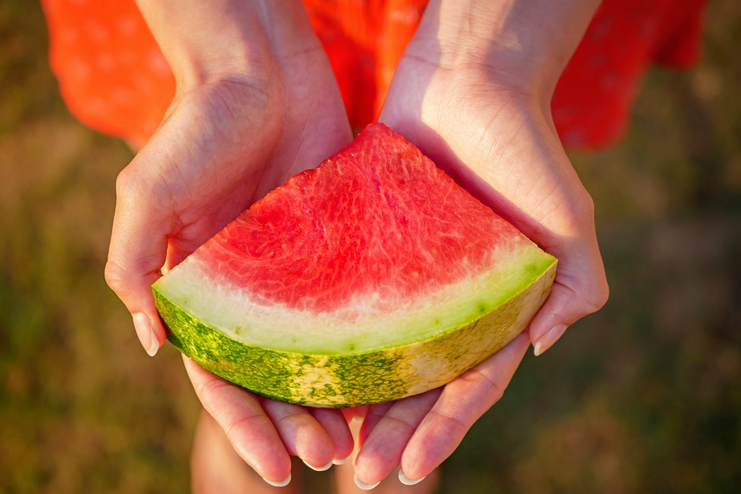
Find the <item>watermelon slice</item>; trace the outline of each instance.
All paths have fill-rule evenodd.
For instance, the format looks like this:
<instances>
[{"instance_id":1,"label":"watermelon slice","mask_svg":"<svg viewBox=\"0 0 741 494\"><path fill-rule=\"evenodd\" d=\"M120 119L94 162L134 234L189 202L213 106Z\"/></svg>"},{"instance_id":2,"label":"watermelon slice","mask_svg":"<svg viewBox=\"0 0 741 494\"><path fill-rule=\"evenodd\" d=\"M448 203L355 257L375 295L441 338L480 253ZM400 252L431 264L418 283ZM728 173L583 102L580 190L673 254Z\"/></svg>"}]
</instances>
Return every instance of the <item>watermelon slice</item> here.
<instances>
[{"instance_id":1,"label":"watermelon slice","mask_svg":"<svg viewBox=\"0 0 741 494\"><path fill-rule=\"evenodd\" d=\"M184 353L209 371L263 396L292 403L330 407L354 406L402 398L441 386L493 354L522 331L550 293L557 261L464 190L410 143L381 123L367 127L356 140L317 168L300 173L255 204L152 286L156 305L170 332L169 340Z\"/></svg>"}]
</instances>

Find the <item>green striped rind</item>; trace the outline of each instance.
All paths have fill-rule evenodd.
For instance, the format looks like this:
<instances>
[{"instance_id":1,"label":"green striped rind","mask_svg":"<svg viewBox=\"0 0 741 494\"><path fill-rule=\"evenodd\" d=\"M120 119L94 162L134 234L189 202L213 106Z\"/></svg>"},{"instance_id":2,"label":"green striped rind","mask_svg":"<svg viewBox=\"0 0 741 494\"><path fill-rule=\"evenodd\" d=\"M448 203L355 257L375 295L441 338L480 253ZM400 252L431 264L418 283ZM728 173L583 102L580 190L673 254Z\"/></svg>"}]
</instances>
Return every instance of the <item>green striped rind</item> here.
<instances>
[{"instance_id":1,"label":"green striped rind","mask_svg":"<svg viewBox=\"0 0 741 494\"><path fill-rule=\"evenodd\" d=\"M436 337L406 345L358 354L338 355L315 355L272 350L236 341L188 314L155 288L153 292L157 309L172 333L167 337L179 350L206 369L223 378L262 396L291 403L324 407L350 407L393 400L413 395L441 386L481 362L500 349L522 332L549 294L555 275L556 259L545 272L513 297L467 324Z\"/></svg>"}]
</instances>

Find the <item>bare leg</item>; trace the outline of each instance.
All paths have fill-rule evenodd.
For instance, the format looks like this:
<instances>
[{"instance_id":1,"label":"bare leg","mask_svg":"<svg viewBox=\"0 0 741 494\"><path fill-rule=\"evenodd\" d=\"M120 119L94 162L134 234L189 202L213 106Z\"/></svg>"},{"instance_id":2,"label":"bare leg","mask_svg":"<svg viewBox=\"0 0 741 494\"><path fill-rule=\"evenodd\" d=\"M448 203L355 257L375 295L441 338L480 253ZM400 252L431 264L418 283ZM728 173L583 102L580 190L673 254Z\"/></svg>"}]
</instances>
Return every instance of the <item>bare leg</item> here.
<instances>
[{"instance_id":1,"label":"bare leg","mask_svg":"<svg viewBox=\"0 0 741 494\"><path fill-rule=\"evenodd\" d=\"M371 491L366 491L362 490L355 484L353 464L357 449L345 464L334 467L336 492L339 494L359 494L369 492L376 494L431 494L437 491L439 480L439 471L435 470L421 482L413 486L404 485L399 481L398 474L398 468L393 471L387 478ZM353 419L350 425L354 437L357 437L361 422L357 419Z\"/></svg>"},{"instance_id":2,"label":"bare leg","mask_svg":"<svg viewBox=\"0 0 741 494\"><path fill-rule=\"evenodd\" d=\"M191 458L192 492L196 494L297 494L303 491L297 487L301 485L304 466L299 460L293 463L292 473L293 479L287 487L276 488L269 485L246 464L234 451L222 430L209 414L203 410L196 431ZM398 479L398 468L371 492L378 494L431 494L437 491L439 480L439 471L435 471L420 483L413 486L404 486ZM354 481L353 463L356 451L344 465L333 466L335 487L337 494L359 494L367 492L357 487ZM355 437L359 429L360 420L352 420L351 428Z\"/></svg>"},{"instance_id":3,"label":"bare leg","mask_svg":"<svg viewBox=\"0 0 741 494\"><path fill-rule=\"evenodd\" d=\"M293 479L288 486L280 488L270 486L245 463L234 451L220 427L208 413L203 410L196 431L191 458L192 493L197 494L296 494L301 491L295 487L301 483L302 469L294 462L292 470Z\"/></svg>"}]
</instances>

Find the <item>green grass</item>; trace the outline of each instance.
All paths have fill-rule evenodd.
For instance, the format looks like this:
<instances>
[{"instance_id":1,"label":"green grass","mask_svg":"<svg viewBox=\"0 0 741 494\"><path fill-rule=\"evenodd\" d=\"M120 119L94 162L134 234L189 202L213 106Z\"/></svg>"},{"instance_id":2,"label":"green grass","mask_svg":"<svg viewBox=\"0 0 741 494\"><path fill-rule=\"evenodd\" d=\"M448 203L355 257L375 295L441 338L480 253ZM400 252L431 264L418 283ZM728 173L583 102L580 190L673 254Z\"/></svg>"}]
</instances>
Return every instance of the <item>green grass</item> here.
<instances>
[{"instance_id":1,"label":"green grass","mask_svg":"<svg viewBox=\"0 0 741 494\"><path fill-rule=\"evenodd\" d=\"M711 5L704 63L694 73L650 72L637 103L629 135L619 146L604 153L573 156L576 167L596 201L599 235L613 292L605 310L575 325L555 348L538 358L528 356L504 397L475 427L444 467L445 494L550 493L736 492L741 484L741 171L741 5L735 0L717 0ZM0 493L178 493L188 491L188 454L198 405L175 350L168 345L155 360L148 358L138 343L125 308L106 287L102 276L113 211L115 176L133 155L122 142L94 134L67 114L46 61L47 40L41 10L35 2L3 0L0 11Z\"/></svg>"}]
</instances>

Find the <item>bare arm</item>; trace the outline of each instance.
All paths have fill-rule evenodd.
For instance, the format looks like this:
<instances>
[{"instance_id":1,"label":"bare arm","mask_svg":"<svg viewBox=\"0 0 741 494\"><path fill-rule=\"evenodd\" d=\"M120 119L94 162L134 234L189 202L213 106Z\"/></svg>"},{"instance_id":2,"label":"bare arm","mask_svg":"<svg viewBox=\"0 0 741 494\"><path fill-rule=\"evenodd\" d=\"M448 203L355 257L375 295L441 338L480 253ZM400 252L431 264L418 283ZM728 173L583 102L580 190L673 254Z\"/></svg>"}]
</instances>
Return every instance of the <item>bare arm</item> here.
<instances>
[{"instance_id":1,"label":"bare arm","mask_svg":"<svg viewBox=\"0 0 741 494\"><path fill-rule=\"evenodd\" d=\"M165 340L165 332L154 305L150 285L161 276L161 268L171 269L267 192L283 183L290 176L316 164L352 140L341 98L328 62L298 0L215 0L206 2L194 0L138 0L139 5L177 80L177 93L159 129L118 177L116 208L106 273L107 282L131 312L137 334L146 351L153 356ZM186 358L186 368L201 403L225 431L236 452L262 476L272 482L284 482L290 475L290 454L317 468L350 455L353 444L346 422L337 410L313 410L257 397L210 374Z\"/></svg>"},{"instance_id":2,"label":"bare arm","mask_svg":"<svg viewBox=\"0 0 741 494\"><path fill-rule=\"evenodd\" d=\"M356 461L356 473L362 482L374 484L399 465L408 478L416 480L426 476L453 452L475 421L499 400L532 341L537 356L546 350L577 320L599 309L606 302L608 290L595 232L592 200L580 181L560 143L550 113L550 99L559 77L579 42L599 2L592 0L432 0L417 32L401 60L379 119L406 137L474 194L560 260L552 294L526 332L492 357L438 391L371 408L360 435L365 442Z\"/></svg>"}]
</instances>

